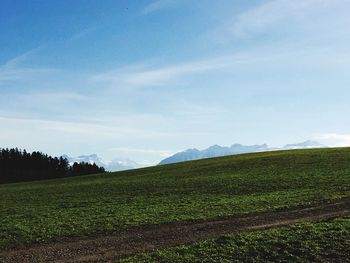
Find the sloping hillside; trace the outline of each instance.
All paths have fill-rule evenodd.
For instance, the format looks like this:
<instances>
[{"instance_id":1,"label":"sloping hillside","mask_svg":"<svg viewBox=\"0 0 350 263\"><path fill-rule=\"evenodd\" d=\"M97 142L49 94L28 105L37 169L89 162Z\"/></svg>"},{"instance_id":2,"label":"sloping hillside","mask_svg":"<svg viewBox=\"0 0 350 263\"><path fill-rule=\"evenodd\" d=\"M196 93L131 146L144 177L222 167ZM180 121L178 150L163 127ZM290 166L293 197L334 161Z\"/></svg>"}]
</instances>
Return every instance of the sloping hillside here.
<instances>
[{"instance_id":1,"label":"sloping hillside","mask_svg":"<svg viewBox=\"0 0 350 263\"><path fill-rule=\"evenodd\" d=\"M47 242L73 236L81 236L111 233L133 226L208 219L226 216L247 214L257 212L274 211L297 206L315 204L325 200L333 200L350 196L350 148L338 148L257 153L201 160L108 174L65 179L7 185L0 186L0 247L4 248L24 244Z\"/></svg>"}]
</instances>

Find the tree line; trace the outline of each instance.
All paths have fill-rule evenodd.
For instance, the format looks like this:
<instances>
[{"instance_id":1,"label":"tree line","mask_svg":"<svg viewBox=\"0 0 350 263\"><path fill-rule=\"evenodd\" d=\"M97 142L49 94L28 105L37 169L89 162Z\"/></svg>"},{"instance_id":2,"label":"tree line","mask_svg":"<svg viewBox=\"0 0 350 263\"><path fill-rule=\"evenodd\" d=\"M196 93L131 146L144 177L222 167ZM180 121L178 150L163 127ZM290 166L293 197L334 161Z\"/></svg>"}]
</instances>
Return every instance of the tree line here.
<instances>
[{"instance_id":1,"label":"tree line","mask_svg":"<svg viewBox=\"0 0 350 263\"><path fill-rule=\"evenodd\" d=\"M19 150L18 148L6 149L0 149L0 183L10 183L28 181L50 179L84 175L99 173L104 173L105 169L94 164L90 164L85 162L77 163L76 162L70 167L68 160L62 157L52 157L46 154L39 152L34 152L30 153L25 150Z\"/></svg>"}]
</instances>

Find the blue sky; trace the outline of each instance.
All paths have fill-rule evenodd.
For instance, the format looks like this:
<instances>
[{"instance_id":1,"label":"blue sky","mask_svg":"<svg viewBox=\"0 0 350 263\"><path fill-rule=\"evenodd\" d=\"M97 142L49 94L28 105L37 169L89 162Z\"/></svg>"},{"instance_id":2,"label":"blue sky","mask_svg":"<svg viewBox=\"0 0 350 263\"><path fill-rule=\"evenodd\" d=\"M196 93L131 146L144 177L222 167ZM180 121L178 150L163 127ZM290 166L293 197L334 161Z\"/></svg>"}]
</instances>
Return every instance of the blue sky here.
<instances>
[{"instance_id":1,"label":"blue sky","mask_svg":"<svg viewBox=\"0 0 350 263\"><path fill-rule=\"evenodd\" d=\"M252 144L265 143L275 146L311 139L333 146L350 146L350 128L348 118L350 114L350 0L257 0L247 1L217 0L178 0L102 1L92 0L70 1L24 0L20 1L2 0L0 11L0 147L16 147L43 151L53 155L67 154L74 156L82 154L96 153L106 159L125 157L146 164L152 164L177 151L193 147L204 148L213 144L228 145L235 143Z\"/></svg>"}]
</instances>

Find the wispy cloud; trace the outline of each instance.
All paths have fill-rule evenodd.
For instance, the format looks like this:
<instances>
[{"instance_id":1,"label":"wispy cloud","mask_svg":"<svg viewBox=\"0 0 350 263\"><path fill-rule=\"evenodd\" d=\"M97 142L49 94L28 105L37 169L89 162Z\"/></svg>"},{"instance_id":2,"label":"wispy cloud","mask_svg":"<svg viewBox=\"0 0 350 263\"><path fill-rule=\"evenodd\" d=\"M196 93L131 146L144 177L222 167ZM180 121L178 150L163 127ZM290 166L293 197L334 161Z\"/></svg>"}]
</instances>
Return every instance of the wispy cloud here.
<instances>
[{"instance_id":1,"label":"wispy cloud","mask_svg":"<svg viewBox=\"0 0 350 263\"><path fill-rule=\"evenodd\" d=\"M350 0L344 0L270 0L249 9L233 17L226 17L221 24L208 34L207 38L219 44L225 44L233 40L250 39L254 39L256 36L263 35L265 40L269 40L272 35L276 40L280 36L284 36L290 40L295 36L309 38L313 37L322 38L340 33L349 32L349 20Z\"/></svg>"},{"instance_id":2,"label":"wispy cloud","mask_svg":"<svg viewBox=\"0 0 350 263\"><path fill-rule=\"evenodd\" d=\"M122 127L120 127L120 123L126 118L122 117L120 122L118 118L105 119L102 121L92 119L84 121L60 121L43 119L29 118L14 117L0 116L0 122L4 122L26 126L27 127L35 127L44 131L64 132L66 134L86 136L98 136L101 138L114 138L130 136L139 136L145 138L151 136L158 136L169 137L178 135L175 132L173 133L158 131L151 129L135 127L134 122L141 117L137 114L128 116L129 124Z\"/></svg>"},{"instance_id":3,"label":"wispy cloud","mask_svg":"<svg viewBox=\"0 0 350 263\"><path fill-rule=\"evenodd\" d=\"M19 64L27 59L29 55L33 53L33 51L29 51L29 52L24 53L8 61L3 65L0 68L0 69L5 70L10 70L16 68Z\"/></svg>"},{"instance_id":4,"label":"wispy cloud","mask_svg":"<svg viewBox=\"0 0 350 263\"><path fill-rule=\"evenodd\" d=\"M318 4L324 5L328 1L320 0L273 0L259 6L244 13L243 13L236 18L232 29L233 33L237 36L244 36L248 34L263 30L267 27L277 23L283 20L289 19L291 18L302 17L309 9L311 7Z\"/></svg>"},{"instance_id":5,"label":"wispy cloud","mask_svg":"<svg viewBox=\"0 0 350 263\"><path fill-rule=\"evenodd\" d=\"M198 75L215 71L230 69L230 75L234 69L242 70L243 66L250 65L253 67L263 67L272 66L277 68L281 66L297 67L301 67L299 58L303 60L303 67L342 66L350 64L350 57L335 48L329 47L322 47L308 46L301 43L289 43L287 44L277 45L272 48L268 47L261 47L249 50L245 52L239 52L225 56L189 61L178 64L153 66L148 66L142 63L138 66L126 67L97 74L91 77L91 81L107 83L114 88L120 88L156 86L163 86L171 82L179 81L191 76Z\"/></svg>"},{"instance_id":6,"label":"wispy cloud","mask_svg":"<svg viewBox=\"0 0 350 263\"><path fill-rule=\"evenodd\" d=\"M98 81L104 81L109 82L115 84L137 86L157 86L162 85L166 82L173 79L192 74L200 73L212 70L221 68L227 66L228 63L232 63L232 59L224 58L220 58L216 59L211 59L199 61L194 61L181 64L170 65L161 67L140 67L132 68L128 67L120 69L99 74L93 77L93 80Z\"/></svg>"},{"instance_id":7,"label":"wispy cloud","mask_svg":"<svg viewBox=\"0 0 350 263\"><path fill-rule=\"evenodd\" d=\"M0 66L0 81L14 79L18 77L18 72L17 67L29 57L34 51L31 51L21 54L14 58L8 61L4 64Z\"/></svg>"},{"instance_id":8,"label":"wispy cloud","mask_svg":"<svg viewBox=\"0 0 350 263\"><path fill-rule=\"evenodd\" d=\"M23 92L16 94L6 94L7 97L11 97L13 101L16 101L16 104L21 106L22 111L29 113L34 113L41 116L56 115L61 115L68 114L72 117L82 113L75 109L78 108L82 105L89 105L92 103L92 99L88 95L79 93L78 92L58 90L54 91L48 91L44 90L42 91ZM6 99L1 101L4 109L10 110L13 112L17 112L17 107L13 107L11 103L7 103Z\"/></svg>"},{"instance_id":9,"label":"wispy cloud","mask_svg":"<svg viewBox=\"0 0 350 263\"><path fill-rule=\"evenodd\" d=\"M158 163L161 159L172 154L174 151L161 149L147 148L151 145L156 145L156 142L162 141L166 142L183 137L187 138L197 136L193 133L167 129L163 129L164 123L158 120L158 124L149 126L139 125L138 121L143 116L135 115L121 116L120 120L116 118L97 120L87 120L83 121L80 119L75 121L55 120L40 118L36 118L16 116L12 113L8 114L0 110L0 126L2 129L0 135L0 141L2 141L2 147L12 147L16 146L23 148L32 149L33 145L38 149L56 155L65 153L78 155L90 152L104 152L111 158L120 155L142 162L152 164ZM168 119L168 126L174 124ZM148 161L142 161L146 155ZM147 141L152 143L147 145Z\"/></svg>"},{"instance_id":10,"label":"wispy cloud","mask_svg":"<svg viewBox=\"0 0 350 263\"><path fill-rule=\"evenodd\" d=\"M159 0L152 2L143 9L142 14L145 15L155 12L156 12L163 9L169 8L175 5L176 5L177 2L179 2L179 0Z\"/></svg>"},{"instance_id":11,"label":"wispy cloud","mask_svg":"<svg viewBox=\"0 0 350 263\"><path fill-rule=\"evenodd\" d=\"M53 71L53 69L43 68L37 68L23 67L23 63L28 60L31 56L37 52L40 48L35 48L37 49L34 49L19 55L0 66L0 85L2 81L10 81L23 79L29 76L40 74L42 74Z\"/></svg>"},{"instance_id":12,"label":"wispy cloud","mask_svg":"<svg viewBox=\"0 0 350 263\"><path fill-rule=\"evenodd\" d=\"M154 154L158 155L162 157L167 157L172 155L176 153L176 151L166 150L147 149L141 149L122 147L115 147L117 148L112 148L109 150L123 153L135 153L150 154Z\"/></svg>"},{"instance_id":13,"label":"wispy cloud","mask_svg":"<svg viewBox=\"0 0 350 263\"><path fill-rule=\"evenodd\" d=\"M148 148L141 148L119 147L115 147L108 150L111 154L121 156L126 156L133 159L137 158L138 159L138 163L145 165L154 165L158 164L161 160L170 156L179 151L177 150L163 150ZM146 157L147 155L147 159L143 159Z\"/></svg>"},{"instance_id":14,"label":"wispy cloud","mask_svg":"<svg viewBox=\"0 0 350 263\"><path fill-rule=\"evenodd\" d=\"M18 66L29 58L36 53L41 49L41 47L37 47L37 48L32 49L19 55L14 58L11 59L1 66L0 65L0 69L12 69L18 67Z\"/></svg>"},{"instance_id":15,"label":"wispy cloud","mask_svg":"<svg viewBox=\"0 0 350 263\"><path fill-rule=\"evenodd\" d=\"M70 42L74 42L72 41L78 40L94 32L98 27L96 26L91 26L93 27L86 28L80 31L73 35L65 41L69 43Z\"/></svg>"},{"instance_id":16,"label":"wispy cloud","mask_svg":"<svg viewBox=\"0 0 350 263\"><path fill-rule=\"evenodd\" d=\"M319 141L320 140L330 146L337 147L341 147L350 146L350 134L344 134L332 133L328 133L326 134L322 134L316 137Z\"/></svg>"},{"instance_id":17,"label":"wispy cloud","mask_svg":"<svg viewBox=\"0 0 350 263\"><path fill-rule=\"evenodd\" d=\"M37 92L33 93L19 94L17 95L18 99L32 103L38 103L42 102L46 104L50 103L49 104L61 102L74 101L74 102L81 101L88 102L89 98L88 96L77 92L67 91L68 92L60 91L56 91L48 92L50 91L46 91L44 92Z\"/></svg>"}]
</instances>

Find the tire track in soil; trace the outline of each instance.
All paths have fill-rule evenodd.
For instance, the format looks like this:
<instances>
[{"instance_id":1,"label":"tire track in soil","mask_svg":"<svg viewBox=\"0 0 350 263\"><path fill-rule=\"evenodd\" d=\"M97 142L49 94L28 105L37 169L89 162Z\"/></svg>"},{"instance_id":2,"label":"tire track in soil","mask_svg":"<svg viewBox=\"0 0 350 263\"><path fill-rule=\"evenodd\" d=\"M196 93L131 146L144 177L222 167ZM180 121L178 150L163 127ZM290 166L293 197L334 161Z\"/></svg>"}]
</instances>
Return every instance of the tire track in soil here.
<instances>
[{"instance_id":1,"label":"tire track in soil","mask_svg":"<svg viewBox=\"0 0 350 263\"><path fill-rule=\"evenodd\" d=\"M124 230L117 234L84 238L72 238L64 241L46 244L34 245L0 252L0 262L5 263L12 262L95 262L116 260L124 257L154 250L187 244L207 239L219 237L223 235L245 231L252 231L277 227L298 223L327 220L350 215L350 198L346 198L333 202L325 202L313 207L301 207L280 211L250 214L250 215L219 218L203 221L180 222L168 224L156 225L149 225L131 228Z\"/></svg>"}]
</instances>

